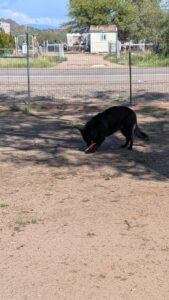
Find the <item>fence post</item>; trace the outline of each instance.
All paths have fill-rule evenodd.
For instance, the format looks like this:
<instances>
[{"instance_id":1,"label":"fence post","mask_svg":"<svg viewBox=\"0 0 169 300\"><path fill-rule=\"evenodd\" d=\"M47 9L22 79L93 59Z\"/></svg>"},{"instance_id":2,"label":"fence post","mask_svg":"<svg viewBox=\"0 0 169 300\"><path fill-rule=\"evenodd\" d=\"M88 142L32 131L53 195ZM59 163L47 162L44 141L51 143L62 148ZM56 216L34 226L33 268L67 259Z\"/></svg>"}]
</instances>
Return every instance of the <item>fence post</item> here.
<instances>
[{"instance_id":1,"label":"fence post","mask_svg":"<svg viewBox=\"0 0 169 300\"><path fill-rule=\"evenodd\" d=\"M129 74L130 88L130 105L134 104L131 102L133 102L132 99L132 67L131 52L131 46L129 43Z\"/></svg>"},{"instance_id":2,"label":"fence post","mask_svg":"<svg viewBox=\"0 0 169 300\"><path fill-rule=\"evenodd\" d=\"M28 105L30 105L30 98L31 100L30 91L30 71L29 56L29 35L27 31L26 36L26 40L27 50L26 54L27 53L26 57L27 61L27 81L28 97Z\"/></svg>"},{"instance_id":3,"label":"fence post","mask_svg":"<svg viewBox=\"0 0 169 300\"><path fill-rule=\"evenodd\" d=\"M64 49L63 44L60 44L58 45L59 49L59 58L64 58Z\"/></svg>"}]
</instances>

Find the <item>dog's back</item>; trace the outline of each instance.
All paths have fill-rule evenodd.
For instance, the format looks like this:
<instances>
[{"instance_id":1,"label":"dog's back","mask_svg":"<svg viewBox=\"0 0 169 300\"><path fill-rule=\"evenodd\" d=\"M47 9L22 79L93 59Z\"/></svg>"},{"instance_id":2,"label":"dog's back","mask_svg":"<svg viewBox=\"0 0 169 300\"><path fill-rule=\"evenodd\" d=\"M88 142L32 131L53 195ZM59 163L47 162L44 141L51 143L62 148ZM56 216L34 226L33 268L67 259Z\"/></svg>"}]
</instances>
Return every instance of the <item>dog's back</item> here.
<instances>
[{"instance_id":1,"label":"dog's back","mask_svg":"<svg viewBox=\"0 0 169 300\"><path fill-rule=\"evenodd\" d=\"M108 135L111 134L124 127L128 127L128 126L136 124L136 115L134 111L127 107L123 106L114 106L116 107L112 107L106 110L101 114L103 119L104 119L104 122L107 123L108 129Z\"/></svg>"}]
</instances>

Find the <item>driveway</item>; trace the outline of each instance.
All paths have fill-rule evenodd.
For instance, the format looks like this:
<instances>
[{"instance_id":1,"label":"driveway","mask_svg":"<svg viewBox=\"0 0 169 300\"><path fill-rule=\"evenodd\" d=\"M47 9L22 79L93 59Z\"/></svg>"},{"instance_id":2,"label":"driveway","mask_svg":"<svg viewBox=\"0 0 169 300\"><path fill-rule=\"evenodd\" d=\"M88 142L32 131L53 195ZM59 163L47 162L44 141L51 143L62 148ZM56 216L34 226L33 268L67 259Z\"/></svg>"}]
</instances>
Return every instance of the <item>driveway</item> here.
<instances>
[{"instance_id":1,"label":"driveway","mask_svg":"<svg viewBox=\"0 0 169 300\"><path fill-rule=\"evenodd\" d=\"M88 67L95 68L99 68L104 67L111 68L115 67L116 68L120 68L124 67L114 63L112 63L104 59L104 56L100 54L81 53L65 53L65 57L67 60L61 64L58 65L59 68L82 68L90 68Z\"/></svg>"}]
</instances>

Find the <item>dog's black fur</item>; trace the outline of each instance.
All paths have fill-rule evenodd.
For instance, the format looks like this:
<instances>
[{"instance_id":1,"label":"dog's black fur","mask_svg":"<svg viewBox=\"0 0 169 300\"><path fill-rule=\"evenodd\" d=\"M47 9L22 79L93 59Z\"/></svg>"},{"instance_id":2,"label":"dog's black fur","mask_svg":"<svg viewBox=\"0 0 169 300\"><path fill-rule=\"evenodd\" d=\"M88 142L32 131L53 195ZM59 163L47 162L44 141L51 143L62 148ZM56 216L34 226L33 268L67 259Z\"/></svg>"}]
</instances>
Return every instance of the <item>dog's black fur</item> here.
<instances>
[{"instance_id":1,"label":"dog's black fur","mask_svg":"<svg viewBox=\"0 0 169 300\"><path fill-rule=\"evenodd\" d=\"M86 152L93 152L102 144L106 137L114 133L119 130L125 136L126 140L125 144L120 147L128 147L128 149L132 149L133 143L134 135L144 140L148 140L148 135L141 131L137 124L137 120L136 113L131 109L127 107L123 106L115 106L107 109L101 113L96 115L86 123L86 125L82 128L77 127L80 131L82 136L88 147Z\"/></svg>"}]
</instances>

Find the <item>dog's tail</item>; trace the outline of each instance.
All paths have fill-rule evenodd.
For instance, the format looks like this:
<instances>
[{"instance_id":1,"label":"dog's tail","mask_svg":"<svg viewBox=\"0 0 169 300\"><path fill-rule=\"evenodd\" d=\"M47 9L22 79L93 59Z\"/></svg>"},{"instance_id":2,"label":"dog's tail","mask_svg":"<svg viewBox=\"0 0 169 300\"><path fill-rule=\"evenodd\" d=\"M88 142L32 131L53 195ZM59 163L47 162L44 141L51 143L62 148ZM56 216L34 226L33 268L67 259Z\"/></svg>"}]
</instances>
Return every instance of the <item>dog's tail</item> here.
<instances>
[{"instance_id":1,"label":"dog's tail","mask_svg":"<svg viewBox=\"0 0 169 300\"><path fill-rule=\"evenodd\" d=\"M136 123L136 127L134 129L134 134L139 138L143 140L148 141L149 139L148 135L141 130Z\"/></svg>"}]
</instances>

